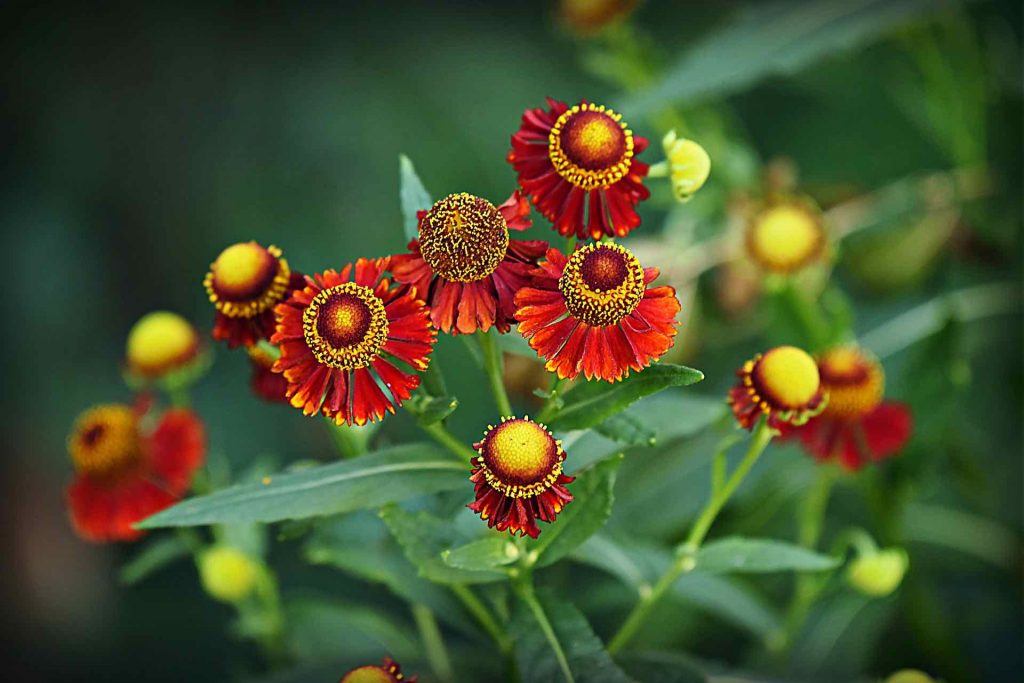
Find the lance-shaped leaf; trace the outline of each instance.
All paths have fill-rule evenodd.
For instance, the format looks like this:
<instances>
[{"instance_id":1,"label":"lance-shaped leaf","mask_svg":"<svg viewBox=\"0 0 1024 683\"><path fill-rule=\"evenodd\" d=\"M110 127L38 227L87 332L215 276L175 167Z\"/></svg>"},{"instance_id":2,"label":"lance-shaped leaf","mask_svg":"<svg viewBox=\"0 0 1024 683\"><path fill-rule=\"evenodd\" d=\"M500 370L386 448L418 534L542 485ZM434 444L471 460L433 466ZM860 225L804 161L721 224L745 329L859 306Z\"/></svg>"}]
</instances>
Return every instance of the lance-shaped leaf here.
<instances>
[{"instance_id":1,"label":"lance-shaped leaf","mask_svg":"<svg viewBox=\"0 0 1024 683\"><path fill-rule=\"evenodd\" d=\"M176 535L159 538L147 544L126 564L122 568L120 574L120 581L126 585L133 585L154 573L166 567L179 559L186 557L192 553L192 549L186 540Z\"/></svg>"},{"instance_id":2,"label":"lance-shaped leaf","mask_svg":"<svg viewBox=\"0 0 1024 683\"><path fill-rule=\"evenodd\" d=\"M631 679L613 661L583 615L570 603L544 591L539 591L533 607L522 599L517 600L509 632L516 642L515 654L521 679L533 683L565 683L572 680L581 683L633 683ZM545 626L544 620L550 624L550 633ZM538 616L534 607L542 611Z\"/></svg>"},{"instance_id":3,"label":"lance-shaped leaf","mask_svg":"<svg viewBox=\"0 0 1024 683\"><path fill-rule=\"evenodd\" d=\"M456 461L444 451L430 444L413 444L386 449L350 460L311 468L296 472L265 477L261 482L235 486L208 495L186 500L143 521L137 526L145 528L251 522L274 522L287 519L298 519L380 507L389 503L466 485L467 472L465 464Z\"/></svg>"},{"instance_id":4,"label":"lance-shaped leaf","mask_svg":"<svg viewBox=\"0 0 1024 683\"><path fill-rule=\"evenodd\" d=\"M638 681L656 681L660 683L707 683L709 678L694 661L683 655L672 652L631 652L619 656L618 660L624 670Z\"/></svg>"},{"instance_id":5,"label":"lance-shaped leaf","mask_svg":"<svg viewBox=\"0 0 1024 683\"><path fill-rule=\"evenodd\" d=\"M700 371L685 366L670 364L656 364L640 372L635 372L621 382L611 383L589 381L576 388L565 397L565 405L550 422L549 427L561 431L589 428L599 424L641 398L673 386L687 386L703 380L704 376Z\"/></svg>"},{"instance_id":6,"label":"lance-shaped leaf","mask_svg":"<svg viewBox=\"0 0 1024 683\"><path fill-rule=\"evenodd\" d=\"M418 237L418 223L417 212L430 209L432 202L430 196L416 172L413 164L409 158L403 154L400 158L400 200L403 219L403 231L408 242Z\"/></svg>"},{"instance_id":7,"label":"lance-shaped leaf","mask_svg":"<svg viewBox=\"0 0 1024 683\"><path fill-rule=\"evenodd\" d=\"M496 569L512 563L519 558L519 550L509 537L502 535L489 536L441 553L443 561L451 567L478 571Z\"/></svg>"},{"instance_id":8,"label":"lance-shaped leaf","mask_svg":"<svg viewBox=\"0 0 1024 683\"><path fill-rule=\"evenodd\" d=\"M696 568L702 572L715 574L730 573L765 573L785 571L822 571L835 568L839 563L839 558L823 555L797 545L775 540L729 537L708 543L696 554Z\"/></svg>"}]
</instances>

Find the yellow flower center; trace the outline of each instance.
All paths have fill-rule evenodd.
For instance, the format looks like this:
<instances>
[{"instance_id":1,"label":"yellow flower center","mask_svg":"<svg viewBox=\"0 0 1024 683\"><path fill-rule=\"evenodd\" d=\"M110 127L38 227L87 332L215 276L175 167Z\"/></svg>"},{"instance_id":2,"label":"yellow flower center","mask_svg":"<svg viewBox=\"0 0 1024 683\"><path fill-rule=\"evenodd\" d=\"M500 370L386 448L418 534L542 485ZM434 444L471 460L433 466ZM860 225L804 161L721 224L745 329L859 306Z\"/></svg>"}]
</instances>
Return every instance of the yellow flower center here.
<instances>
[{"instance_id":1,"label":"yellow flower center","mask_svg":"<svg viewBox=\"0 0 1024 683\"><path fill-rule=\"evenodd\" d=\"M198 563L201 583L208 594L215 598L224 602L236 602L245 598L252 592L258 579L259 569L254 561L244 553L230 546L216 546L201 554Z\"/></svg>"},{"instance_id":2,"label":"yellow flower center","mask_svg":"<svg viewBox=\"0 0 1024 683\"><path fill-rule=\"evenodd\" d=\"M68 440L68 449L73 463L77 471L85 475L94 476L116 475L132 468L141 458L137 425L138 417L136 412L130 405L110 404L95 407L85 412L78 419Z\"/></svg>"},{"instance_id":3,"label":"yellow flower center","mask_svg":"<svg viewBox=\"0 0 1024 683\"><path fill-rule=\"evenodd\" d=\"M557 285L565 298L567 309L573 317L591 326L605 326L617 324L636 309L645 292L644 271L636 257L624 247L611 243L592 243L571 254Z\"/></svg>"},{"instance_id":4,"label":"yellow flower center","mask_svg":"<svg viewBox=\"0 0 1024 683\"><path fill-rule=\"evenodd\" d=\"M811 356L801 349L791 346L780 346L767 351L757 362L753 369L753 380L763 398L769 402L773 408L784 410L797 409L806 405L814 398L820 387L819 370Z\"/></svg>"},{"instance_id":5,"label":"yellow flower center","mask_svg":"<svg viewBox=\"0 0 1024 683\"><path fill-rule=\"evenodd\" d=\"M491 427L477 448L481 455L476 462L483 468L486 480L491 487L511 497L523 498L535 496L551 487L561 474L564 455L560 442L554 439L545 427L526 419L506 418L496 427Z\"/></svg>"},{"instance_id":6,"label":"yellow flower center","mask_svg":"<svg viewBox=\"0 0 1024 683\"><path fill-rule=\"evenodd\" d=\"M506 255L509 239L507 223L496 207L486 200L466 193L452 194L435 203L419 223L419 242L421 255L435 273L446 280L457 282L471 282L483 279L493 273Z\"/></svg>"},{"instance_id":7,"label":"yellow flower center","mask_svg":"<svg viewBox=\"0 0 1024 683\"><path fill-rule=\"evenodd\" d=\"M316 295L303 314L304 339L319 363L339 369L352 370L369 366L378 355L387 338L389 326L383 301L369 288L349 282L322 291Z\"/></svg>"},{"instance_id":8,"label":"yellow flower center","mask_svg":"<svg viewBox=\"0 0 1024 683\"><path fill-rule=\"evenodd\" d=\"M620 115L603 106L585 103L570 108L557 119L549 134L549 157L556 171L570 183L587 190L607 187L619 181L629 172L634 152L633 134L622 120Z\"/></svg>"},{"instance_id":9,"label":"yellow flower center","mask_svg":"<svg viewBox=\"0 0 1024 683\"><path fill-rule=\"evenodd\" d=\"M193 357L198 348L198 336L193 326L183 318L175 313L164 311L156 311L143 316L130 330L126 346L126 358L130 369L145 375L157 375L181 365Z\"/></svg>"},{"instance_id":10,"label":"yellow flower center","mask_svg":"<svg viewBox=\"0 0 1024 683\"><path fill-rule=\"evenodd\" d=\"M820 253L824 243L824 234L819 215L804 206L793 203L786 203L767 208L754 218L747 232L747 247L752 258L765 269L780 272L789 272L807 265Z\"/></svg>"},{"instance_id":11,"label":"yellow flower center","mask_svg":"<svg viewBox=\"0 0 1024 683\"><path fill-rule=\"evenodd\" d=\"M363 666L351 671L342 678L340 683L395 683L396 679L390 674L381 668L376 666Z\"/></svg>"},{"instance_id":12,"label":"yellow flower center","mask_svg":"<svg viewBox=\"0 0 1024 683\"><path fill-rule=\"evenodd\" d=\"M255 317L280 302L286 294L291 272L286 260L281 257L281 250L274 246L265 248L255 242L233 244L224 250L213 263L204 280L204 285L210 301L214 303L218 311L229 317Z\"/></svg>"},{"instance_id":13,"label":"yellow flower center","mask_svg":"<svg viewBox=\"0 0 1024 683\"><path fill-rule=\"evenodd\" d=\"M829 392L829 401L824 410L825 415L841 419L856 418L866 414L875 408L881 403L884 393L884 370L879 362L856 347L841 347L827 352L819 359L818 364L823 388Z\"/></svg>"}]
</instances>

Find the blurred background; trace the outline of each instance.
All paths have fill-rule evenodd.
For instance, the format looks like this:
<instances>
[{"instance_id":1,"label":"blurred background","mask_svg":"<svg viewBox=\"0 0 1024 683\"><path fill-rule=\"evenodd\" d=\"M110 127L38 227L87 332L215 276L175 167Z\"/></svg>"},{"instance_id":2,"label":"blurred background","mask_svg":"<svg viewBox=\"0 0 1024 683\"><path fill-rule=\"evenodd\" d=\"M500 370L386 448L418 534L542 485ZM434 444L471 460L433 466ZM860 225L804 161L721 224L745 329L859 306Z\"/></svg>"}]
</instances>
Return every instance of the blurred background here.
<instances>
[{"instance_id":1,"label":"blurred background","mask_svg":"<svg viewBox=\"0 0 1024 683\"><path fill-rule=\"evenodd\" d=\"M838 258L827 301L850 312L856 330L883 348L890 396L911 402L918 429L902 457L871 474L906 503L871 517L853 484L836 495L835 514L911 551L912 571L899 595L836 625L838 646L808 645L806 680L872 679L914 665L950 680L1021 681L1021 499L1021 8L1018 2L827 2L786 4L787 22L765 21L761 4L645 2L614 16L590 12L592 3L399 2L387 3L78 5L10 3L0 10L3 99L0 118L4 176L0 197L8 296L4 297L5 454L2 463L4 633L9 681L222 681L254 673L255 651L230 634L231 609L204 598L191 563L178 563L137 586L120 586L118 568L137 548L90 545L74 537L66 518L62 489L72 473L63 442L74 416L94 403L131 400L120 374L126 332L136 319L154 308L178 311L207 332L213 313L200 284L210 262L229 243L250 239L281 246L292 266L307 273L404 248L398 199L398 155L408 154L433 196L466 190L500 203L514 189L515 175L504 159L522 112L550 96L570 102L585 98L615 106L638 134L652 138L651 162L661 159L658 141L671 126L704 144L714 161L709 185L688 204L674 205L666 182L644 206L636 249L655 256L680 290L686 322L674 359L702 369L708 377L693 393L723 397L734 368L766 344L790 340L785 323L765 310L761 281L733 240L748 204L770 187L796 188L822 205ZM248 391L248 359L216 347L214 369L195 391L195 407L208 424L212 456L241 471L254 459L332 458L328 430L291 409L262 403ZM271 555L287 594L310 589L389 600L387 593L324 567L303 568L295 543L284 542ZM699 628L666 635L672 647L736 667L750 633L710 614ZM481 382L455 372L462 344L442 343L438 354L461 405L451 428L468 442L490 418ZM777 466L758 480L763 489L794 496L814 465L793 448L777 448ZM765 535L792 520L764 511L756 482L725 519L736 530L755 518ZM616 586L580 574L592 595L607 595L585 611L605 638L617 621ZM645 500L643 469L626 463L618 484L627 516L630 490ZM694 504L674 512L683 521L697 508L705 478L671 493ZM701 447L695 440L652 448L647 464ZM401 414L387 423L382 439L399 442L416 431ZM670 516L643 529L653 537L672 538L684 522ZM528 397L533 369L509 364ZM542 218L530 236L553 238Z\"/></svg>"}]
</instances>

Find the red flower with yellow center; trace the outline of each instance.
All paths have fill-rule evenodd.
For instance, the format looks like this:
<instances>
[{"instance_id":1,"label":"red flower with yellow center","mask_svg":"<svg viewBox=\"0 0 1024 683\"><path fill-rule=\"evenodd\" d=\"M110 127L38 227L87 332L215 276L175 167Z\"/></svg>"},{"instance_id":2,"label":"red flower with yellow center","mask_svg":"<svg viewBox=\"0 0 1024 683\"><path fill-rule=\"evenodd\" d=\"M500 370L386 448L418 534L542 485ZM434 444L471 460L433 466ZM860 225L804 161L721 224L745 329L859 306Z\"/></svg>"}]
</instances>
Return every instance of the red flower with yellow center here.
<instances>
[{"instance_id":1,"label":"red flower with yellow center","mask_svg":"<svg viewBox=\"0 0 1024 683\"><path fill-rule=\"evenodd\" d=\"M255 242L236 243L225 249L212 264L204 280L204 286L217 311L213 333L214 339L226 341L230 349L240 345L251 346L264 339L268 339L274 331L274 307L288 296L290 292L306 285L302 275L291 270L280 249L274 246L264 247Z\"/></svg>"},{"instance_id":2,"label":"red flower with yellow center","mask_svg":"<svg viewBox=\"0 0 1024 683\"><path fill-rule=\"evenodd\" d=\"M855 470L867 463L894 455L904 446L912 431L912 417L906 405L893 402L884 402L884 371L877 360L858 347L850 346L829 350L817 360L823 389L828 392L829 401L822 413L801 426L788 429L783 433L797 435L809 453L820 460L837 460L846 469Z\"/></svg>"},{"instance_id":3,"label":"red flower with yellow center","mask_svg":"<svg viewBox=\"0 0 1024 683\"><path fill-rule=\"evenodd\" d=\"M540 532L535 519L551 523L556 516L574 498L564 486L575 479L562 473L562 464L566 456L559 441L555 440L544 426L525 419L504 418L497 427L489 426L481 442L473 444L480 456L473 460L471 479L475 484L475 501L467 506L487 521L489 527L536 538Z\"/></svg>"},{"instance_id":4,"label":"red flower with yellow center","mask_svg":"<svg viewBox=\"0 0 1024 683\"><path fill-rule=\"evenodd\" d=\"M739 424L746 429L751 429L762 415L768 418L770 426L781 430L786 423L802 424L823 410L827 398L823 394L818 368L811 356L801 349L791 346L779 346L759 355L747 362L736 372L741 381L729 391L728 401Z\"/></svg>"},{"instance_id":5,"label":"red flower with yellow center","mask_svg":"<svg viewBox=\"0 0 1024 683\"><path fill-rule=\"evenodd\" d=\"M417 679L416 675L407 678L402 674L400 666L389 657L385 657L381 666L364 666L351 670L340 679L339 683L416 683Z\"/></svg>"},{"instance_id":6,"label":"red flower with yellow center","mask_svg":"<svg viewBox=\"0 0 1024 683\"><path fill-rule=\"evenodd\" d=\"M503 204L496 208L487 200L465 193L451 195L435 203L429 211L419 213L418 239L409 243L410 254L392 256L391 270L396 282L412 285L430 306L432 323L439 329L450 334L470 334L477 330L488 331L493 324L501 332L508 332L514 319L514 293L529 281L529 271L546 250L547 244L541 241L509 240L509 230L524 230L530 226L528 202L516 192Z\"/></svg>"},{"instance_id":7,"label":"red flower with yellow center","mask_svg":"<svg viewBox=\"0 0 1024 683\"><path fill-rule=\"evenodd\" d=\"M681 309L671 286L648 287L660 274L656 268L644 269L634 255L622 246L610 243L592 243L576 250L568 259L555 249L548 250L547 258L535 271L532 285L521 289L515 296L520 331L546 363L546 368L561 378L574 378L582 372L588 379L596 377L612 382L622 379L632 370L639 371L662 356L672 345L677 332L675 317Z\"/></svg>"},{"instance_id":8,"label":"red flower with yellow center","mask_svg":"<svg viewBox=\"0 0 1024 683\"><path fill-rule=\"evenodd\" d=\"M387 266L387 259L361 259L354 265L346 265L339 274L331 269L306 280L306 285L276 307L277 329L270 341L281 348L281 357L274 363L273 372L282 373L288 385L286 394L292 405L309 415L319 412L334 419L336 423L361 424L382 419L386 412L394 412L419 384L419 375L406 373L392 363L395 359L417 371L426 370L436 337L436 330L431 326L427 307L407 287L393 287L389 279L382 276Z\"/></svg>"},{"instance_id":9,"label":"red flower with yellow center","mask_svg":"<svg viewBox=\"0 0 1024 683\"><path fill-rule=\"evenodd\" d=\"M624 236L641 223L635 208L637 202L648 198L650 193L643 183L649 167L635 158L649 145L647 140L633 134L617 113L602 106L583 102L572 107L548 97L549 109L538 108L524 111L521 128L511 137L512 148L507 158L517 172L520 185L540 212L551 221L561 235L599 239L603 236Z\"/></svg>"},{"instance_id":10,"label":"red flower with yellow center","mask_svg":"<svg viewBox=\"0 0 1024 683\"><path fill-rule=\"evenodd\" d=\"M205 431L200 420L188 410L172 409L165 412L151 429L144 425L149 421L140 409L127 405L111 404L93 407L79 417L68 440L68 449L77 474L67 489L66 496L72 522L77 532L87 540L98 542L136 539L144 533L133 528L134 524L176 502L188 489L192 475L203 461L205 453Z\"/></svg>"}]
</instances>

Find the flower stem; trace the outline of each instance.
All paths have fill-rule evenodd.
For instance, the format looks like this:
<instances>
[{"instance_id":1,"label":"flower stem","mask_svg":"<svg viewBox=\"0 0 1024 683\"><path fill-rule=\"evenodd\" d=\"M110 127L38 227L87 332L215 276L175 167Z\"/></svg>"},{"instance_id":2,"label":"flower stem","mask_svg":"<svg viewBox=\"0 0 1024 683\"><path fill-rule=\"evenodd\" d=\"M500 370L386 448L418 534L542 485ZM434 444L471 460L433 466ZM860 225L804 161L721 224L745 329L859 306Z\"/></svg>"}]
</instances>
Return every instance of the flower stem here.
<instances>
[{"instance_id":1,"label":"flower stem","mask_svg":"<svg viewBox=\"0 0 1024 683\"><path fill-rule=\"evenodd\" d=\"M425 651L426 657L437 679L445 683L453 680L453 673L449 656L436 620L430 609L419 603L412 603L411 608L419 633L421 642Z\"/></svg>"},{"instance_id":2,"label":"flower stem","mask_svg":"<svg viewBox=\"0 0 1024 683\"><path fill-rule=\"evenodd\" d=\"M485 370L488 376L491 390L502 418L513 416L511 405L505 389L502 374L502 360L501 353L492 334L488 332L478 332L477 336L482 352Z\"/></svg>"},{"instance_id":3,"label":"flower stem","mask_svg":"<svg viewBox=\"0 0 1024 683\"><path fill-rule=\"evenodd\" d=\"M468 446L451 434L441 422L437 422L429 425L421 425L422 429L438 443L455 455L460 459L468 462L477 457L477 452Z\"/></svg>"},{"instance_id":4,"label":"flower stem","mask_svg":"<svg viewBox=\"0 0 1024 683\"><path fill-rule=\"evenodd\" d=\"M776 432L768 426L767 420L762 419L755 430L744 458L717 492L713 492L710 499L698 518L685 541L676 547L676 560L658 580L649 593L645 593L608 644L607 652L614 654L628 644L656 606L678 578L696 567L695 556L718 514L764 451Z\"/></svg>"},{"instance_id":5,"label":"flower stem","mask_svg":"<svg viewBox=\"0 0 1024 683\"><path fill-rule=\"evenodd\" d=\"M360 427L335 424L332 419L327 418L325 422L334 445L340 456L344 459L358 457L366 452L369 440L372 434L373 428L370 424Z\"/></svg>"},{"instance_id":6,"label":"flower stem","mask_svg":"<svg viewBox=\"0 0 1024 683\"><path fill-rule=\"evenodd\" d=\"M468 586L461 584L451 584L449 587L454 594L477 620L498 646L500 651L505 654L511 651L512 643L505 635L503 630L492 614Z\"/></svg>"},{"instance_id":7,"label":"flower stem","mask_svg":"<svg viewBox=\"0 0 1024 683\"><path fill-rule=\"evenodd\" d=\"M565 653L555 631L534 592L532 574L528 572L524 572L520 579L514 583L517 594L530 609L540 628L552 649L566 683L576 683L571 670Z\"/></svg>"}]
</instances>

